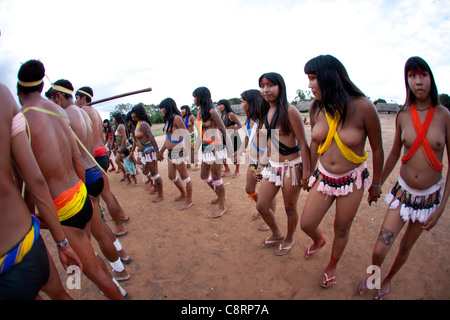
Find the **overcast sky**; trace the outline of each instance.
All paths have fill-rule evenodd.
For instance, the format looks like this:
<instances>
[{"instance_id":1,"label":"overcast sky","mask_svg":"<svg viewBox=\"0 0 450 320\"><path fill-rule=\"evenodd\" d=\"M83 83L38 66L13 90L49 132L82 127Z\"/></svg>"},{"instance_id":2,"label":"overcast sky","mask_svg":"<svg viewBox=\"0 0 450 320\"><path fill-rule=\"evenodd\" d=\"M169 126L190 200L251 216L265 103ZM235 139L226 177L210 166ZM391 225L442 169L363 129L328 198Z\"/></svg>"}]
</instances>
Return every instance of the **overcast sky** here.
<instances>
[{"instance_id":1,"label":"overcast sky","mask_svg":"<svg viewBox=\"0 0 450 320\"><path fill-rule=\"evenodd\" d=\"M197 86L207 86L211 91L213 100L237 97L246 89L258 89L258 79L261 74L273 71L281 74L286 82L289 102L294 99L297 89L308 90L308 81L303 69L306 62L317 55L332 54L344 64L353 82L372 100L380 98L402 104L405 99L403 68L408 57L418 55L425 59L432 69L440 93L450 94L450 0L361 1L239 0L128 0L124 1L100 0L31 0L0 0L0 80L16 95L17 74L20 64L30 59L39 59L44 63L47 75L52 82L62 78L70 80L76 89L86 85L93 87L95 100L152 86L152 92L96 105L104 118L119 103L135 103L158 104L165 98L172 97L179 106L193 103L192 92ZM44 91L50 87L46 78Z\"/></svg>"}]
</instances>

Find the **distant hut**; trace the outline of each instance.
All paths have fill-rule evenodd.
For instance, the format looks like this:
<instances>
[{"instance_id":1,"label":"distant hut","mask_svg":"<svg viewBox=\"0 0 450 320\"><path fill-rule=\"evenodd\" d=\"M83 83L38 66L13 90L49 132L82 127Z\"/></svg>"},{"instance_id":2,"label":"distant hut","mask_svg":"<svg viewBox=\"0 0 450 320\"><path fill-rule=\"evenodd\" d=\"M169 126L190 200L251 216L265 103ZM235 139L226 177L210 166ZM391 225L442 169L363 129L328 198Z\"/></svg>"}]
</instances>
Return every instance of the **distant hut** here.
<instances>
[{"instance_id":1,"label":"distant hut","mask_svg":"<svg viewBox=\"0 0 450 320\"><path fill-rule=\"evenodd\" d=\"M309 108L312 101L313 100L299 100L296 106L298 110L302 113L309 113Z\"/></svg>"},{"instance_id":2,"label":"distant hut","mask_svg":"<svg viewBox=\"0 0 450 320\"><path fill-rule=\"evenodd\" d=\"M400 108L399 105L398 105L394 103L382 103L380 102L375 105L378 112L379 113L388 113L388 114L392 113L396 114Z\"/></svg>"},{"instance_id":3,"label":"distant hut","mask_svg":"<svg viewBox=\"0 0 450 320\"><path fill-rule=\"evenodd\" d=\"M231 105L231 107L234 113L239 116L245 115L245 114L240 104L234 104L236 105Z\"/></svg>"}]
</instances>

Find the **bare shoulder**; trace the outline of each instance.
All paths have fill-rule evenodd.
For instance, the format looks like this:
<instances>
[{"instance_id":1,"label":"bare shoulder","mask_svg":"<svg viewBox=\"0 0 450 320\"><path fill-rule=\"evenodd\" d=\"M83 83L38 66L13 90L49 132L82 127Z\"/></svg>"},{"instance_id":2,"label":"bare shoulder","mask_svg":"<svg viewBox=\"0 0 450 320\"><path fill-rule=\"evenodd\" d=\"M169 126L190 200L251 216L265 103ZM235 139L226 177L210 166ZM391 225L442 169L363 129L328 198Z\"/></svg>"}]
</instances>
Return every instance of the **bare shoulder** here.
<instances>
[{"instance_id":1,"label":"bare shoulder","mask_svg":"<svg viewBox=\"0 0 450 320\"><path fill-rule=\"evenodd\" d=\"M371 112L376 112L376 108L374 104L366 97L354 97L352 100L353 103L357 106L358 110L366 111Z\"/></svg>"},{"instance_id":2,"label":"bare shoulder","mask_svg":"<svg viewBox=\"0 0 450 320\"><path fill-rule=\"evenodd\" d=\"M141 121L139 128L145 135L150 136L148 135L152 134L151 127L147 121ZM125 128L123 125L123 130L125 130Z\"/></svg>"},{"instance_id":3,"label":"bare shoulder","mask_svg":"<svg viewBox=\"0 0 450 320\"><path fill-rule=\"evenodd\" d=\"M177 115L175 115L174 118L174 123L176 128L183 128L184 126L184 122L181 116Z\"/></svg>"},{"instance_id":4,"label":"bare shoulder","mask_svg":"<svg viewBox=\"0 0 450 320\"><path fill-rule=\"evenodd\" d=\"M290 104L288 106L288 115L289 117L293 116L294 117L299 117L300 115L300 111L297 109L298 108Z\"/></svg>"},{"instance_id":5,"label":"bare shoulder","mask_svg":"<svg viewBox=\"0 0 450 320\"><path fill-rule=\"evenodd\" d=\"M100 114L94 107L90 106L83 106L81 109L85 111L90 117L92 121L94 121L98 122L100 119L101 121Z\"/></svg>"},{"instance_id":6,"label":"bare shoulder","mask_svg":"<svg viewBox=\"0 0 450 320\"><path fill-rule=\"evenodd\" d=\"M438 115L444 119L445 121L449 121L450 119L450 112L448 108L442 105L438 105L436 110Z\"/></svg>"}]
</instances>

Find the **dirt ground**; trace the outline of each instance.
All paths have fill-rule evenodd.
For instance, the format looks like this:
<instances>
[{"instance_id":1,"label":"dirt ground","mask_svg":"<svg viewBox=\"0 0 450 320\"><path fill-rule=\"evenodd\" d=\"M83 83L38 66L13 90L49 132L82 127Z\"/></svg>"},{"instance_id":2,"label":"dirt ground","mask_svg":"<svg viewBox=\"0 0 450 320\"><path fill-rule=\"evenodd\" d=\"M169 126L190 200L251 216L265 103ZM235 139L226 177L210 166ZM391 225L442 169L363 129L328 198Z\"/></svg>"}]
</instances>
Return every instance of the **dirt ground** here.
<instances>
[{"instance_id":1,"label":"dirt ground","mask_svg":"<svg viewBox=\"0 0 450 320\"><path fill-rule=\"evenodd\" d=\"M308 261L302 258L310 240L298 226L295 236L295 244L289 253L280 257L273 254L276 247L262 248L261 243L270 233L257 230L263 223L262 219L251 220L255 209L244 190L247 165L242 165L240 177L224 177L228 210L223 217L216 219L210 218L215 206L209 203L215 196L210 188L205 186L200 178L200 171L188 170L193 182L194 206L185 211L179 211L180 202L172 201L179 193L167 176L167 160L159 164L159 172L163 178L165 199L158 203L150 202L154 196L145 191L142 174L138 175L138 188L120 181L121 174L111 174L115 181L110 186L130 219L125 225L129 234L119 239L133 261L125 267L131 275L131 279L120 284L128 291L130 300L347 300L369 300L375 295L375 289L361 297L355 295L355 287L367 275L366 269L371 263L372 250L387 208L383 200L397 179L399 164L383 187L383 195L377 204L368 205L366 192L352 227L350 240L338 266L336 273L337 284L327 289L321 287L320 282L329 259L333 237L334 205L321 223L321 228L328 241L326 246ZM393 281L389 299L425 300L450 299L450 257L447 253L450 249L450 242L447 231L450 226L449 210L448 205L437 226L429 232L424 232L413 249L409 259ZM99 300L106 299L91 281L82 275L81 289L68 290L74 299L89 300ZM380 114L386 158L392 145L395 115ZM42 232L59 270L62 283L66 287L68 277L55 254L55 247L47 229ZM276 218L282 230L286 231L286 216L280 192L277 197L277 207ZM382 275L389 271L398 249L400 238L398 238L381 269ZM300 215L308 194L302 190L298 203L298 210ZM369 171L372 167L371 148L367 144ZM447 174L448 160L444 157L444 174ZM166 136L159 136L157 140L160 145ZM112 227L110 216L106 214L108 224ZM310 128L307 124L306 129L309 138ZM96 243L92 240L94 247L100 252Z\"/></svg>"}]
</instances>

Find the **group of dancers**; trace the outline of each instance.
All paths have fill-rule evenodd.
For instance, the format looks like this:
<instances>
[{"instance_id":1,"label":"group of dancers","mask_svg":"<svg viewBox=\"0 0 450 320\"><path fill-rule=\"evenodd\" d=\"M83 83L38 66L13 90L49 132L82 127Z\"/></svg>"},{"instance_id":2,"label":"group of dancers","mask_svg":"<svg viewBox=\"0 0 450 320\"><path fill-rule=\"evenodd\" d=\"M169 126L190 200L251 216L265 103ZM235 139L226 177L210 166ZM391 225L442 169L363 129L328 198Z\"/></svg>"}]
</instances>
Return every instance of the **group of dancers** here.
<instances>
[{"instance_id":1,"label":"group of dancers","mask_svg":"<svg viewBox=\"0 0 450 320\"><path fill-rule=\"evenodd\" d=\"M407 100L396 116L394 142L385 162L383 147L381 124L375 107L358 87L351 81L345 68L339 60L327 54L309 60L304 67L314 99L310 106L311 141L307 141L303 118L298 110L288 103L284 79L279 73L264 73L258 80L259 89L246 90L240 95L246 119L243 125L232 111L227 100L218 101L219 112L215 109L209 88L199 87L193 91L194 104L199 108L195 118L186 105L180 111L172 98L163 99L159 106L165 122L165 143L159 147L151 130L152 124L142 104L135 105L126 116L116 113L112 115L115 128L109 130L109 121L102 121L97 111L88 104L93 95L92 88L83 87L76 91L73 103L74 89L68 80L57 80L46 94L48 100L41 97L45 70L41 62L32 59L21 66L18 76L18 96L22 107L19 111L11 95L4 86L0 86L3 130L13 128L1 144L2 195L1 203L5 209L0 216L0 298L35 298L41 289L54 299L71 297L62 287L51 259L43 258L46 250L39 233L40 222L48 227L56 243L63 266L78 265L109 299L121 299L127 296L116 280L126 281L129 277L123 265L129 259L116 237L127 233L122 222L128 219L109 188L107 171L111 163L110 152L116 152L116 164L129 182L136 181L136 167L141 168L156 194L153 203L164 200L163 181L158 170L158 162L163 160L167 149L168 177L181 193L175 200L184 202L178 209L187 211L192 205L193 186L187 168L192 165L200 170L200 177L216 195L211 202L219 205L211 217L220 218L227 212L225 192L222 176L232 174L226 159L231 157L236 168L233 177L238 177L243 152L248 158L245 190L271 233L260 245L265 248L276 247L275 256L287 255L295 242L294 235L298 225L313 240L304 252L304 259L311 259L327 242L318 226L334 201L336 206L331 256L320 283L326 289L336 283L335 271L348 242L351 227L364 193L368 188L368 203L377 202L382 193L381 187L392 172L402 154L398 181L384 199L389 205L373 250L371 265L381 266L400 230L407 224L395 261L376 291L375 299L385 299L390 291L392 279L406 261L413 246L423 231L434 227L443 213L450 193L448 177L443 175L443 156L450 139L450 113L440 103L436 84L430 66L421 57L412 57L405 63L404 74ZM281 189L287 220L286 235L280 229L275 216L277 194ZM114 269L111 274L97 256L89 241L91 233L98 242L101 250ZM114 222L113 231L102 221L99 207L100 197L104 198ZM362 294L373 288L368 276L356 286L356 294ZM301 190L308 191L308 196L300 217L297 204ZM367 165L366 140L372 149L372 178ZM25 275L37 265L43 272L33 272L33 280L25 280ZM39 214L28 216L37 207ZM26 191L21 195L22 180ZM201 160L196 156L200 150ZM127 145L131 133L131 143Z\"/></svg>"}]
</instances>

